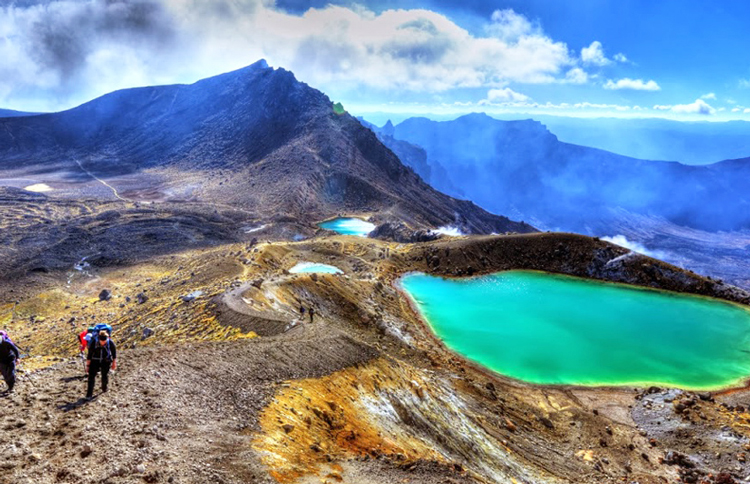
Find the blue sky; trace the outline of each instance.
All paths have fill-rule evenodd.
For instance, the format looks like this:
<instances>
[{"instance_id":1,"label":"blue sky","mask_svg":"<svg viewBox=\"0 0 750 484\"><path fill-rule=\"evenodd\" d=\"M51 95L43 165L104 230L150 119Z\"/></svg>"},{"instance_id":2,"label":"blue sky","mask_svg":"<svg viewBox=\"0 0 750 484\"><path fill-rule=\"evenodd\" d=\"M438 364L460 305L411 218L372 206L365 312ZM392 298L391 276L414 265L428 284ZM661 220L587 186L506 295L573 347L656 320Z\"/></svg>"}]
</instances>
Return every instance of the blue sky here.
<instances>
[{"instance_id":1,"label":"blue sky","mask_svg":"<svg viewBox=\"0 0 750 484\"><path fill-rule=\"evenodd\" d=\"M497 115L522 113L582 116L662 117L686 120L750 119L750 65L746 53L750 39L744 24L750 16L750 2L679 0L645 1L559 0L453 1L420 0L364 2L304 0L69 0L42 1L24 0L0 8L0 107L41 111L63 109L116 89L144 85L192 81L247 65L262 57L273 66L291 69L300 79L320 89L355 113L384 112L447 115L481 110Z\"/></svg>"}]
</instances>

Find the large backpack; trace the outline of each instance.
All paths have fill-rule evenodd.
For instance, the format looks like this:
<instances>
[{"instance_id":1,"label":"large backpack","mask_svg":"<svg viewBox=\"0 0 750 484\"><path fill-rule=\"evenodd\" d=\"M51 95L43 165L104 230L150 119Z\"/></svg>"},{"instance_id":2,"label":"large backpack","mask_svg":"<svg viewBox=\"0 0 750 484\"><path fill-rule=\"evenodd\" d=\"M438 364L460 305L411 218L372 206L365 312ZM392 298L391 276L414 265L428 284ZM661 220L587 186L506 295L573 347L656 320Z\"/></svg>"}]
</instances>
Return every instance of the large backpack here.
<instances>
[{"instance_id":1,"label":"large backpack","mask_svg":"<svg viewBox=\"0 0 750 484\"><path fill-rule=\"evenodd\" d=\"M112 334L112 327L108 324L102 323L94 326L91 334L92 342L97 340L100 331L106 331L111 338Z\"/></svg>"}]
</instances>

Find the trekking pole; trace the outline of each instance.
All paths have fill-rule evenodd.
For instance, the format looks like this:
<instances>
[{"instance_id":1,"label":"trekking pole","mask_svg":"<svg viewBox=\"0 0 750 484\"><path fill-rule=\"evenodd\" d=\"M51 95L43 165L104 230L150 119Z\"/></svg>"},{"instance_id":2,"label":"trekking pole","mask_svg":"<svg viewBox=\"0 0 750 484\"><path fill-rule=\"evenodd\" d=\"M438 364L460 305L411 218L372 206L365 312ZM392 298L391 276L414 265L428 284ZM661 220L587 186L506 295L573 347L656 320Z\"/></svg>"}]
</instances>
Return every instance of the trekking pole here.
<instances>
[{"instance_id":1,"label":"trekking pole","mask_svg":"<svg viewBox=\"0 0 750 484\"><path fill-rule=\"evenodd\" d=\"M30 382L32 386L36 389L36 385L34 381L30 376L28 371L24 369L18 368L17 369L19 374L23 373L24 380ZM29 355L24 355L27 356Z\"/></svg>"}]
</instances>

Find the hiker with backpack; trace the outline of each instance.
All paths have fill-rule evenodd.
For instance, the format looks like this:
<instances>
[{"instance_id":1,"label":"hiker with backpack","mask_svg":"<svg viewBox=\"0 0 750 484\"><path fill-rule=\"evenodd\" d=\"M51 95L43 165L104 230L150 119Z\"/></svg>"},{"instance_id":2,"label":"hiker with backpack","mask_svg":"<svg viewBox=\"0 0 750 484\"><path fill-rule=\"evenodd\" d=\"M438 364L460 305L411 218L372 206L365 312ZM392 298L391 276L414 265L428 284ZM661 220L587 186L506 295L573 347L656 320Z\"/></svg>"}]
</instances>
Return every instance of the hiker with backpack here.
<instances>
[{"instance_id":1,"label":"hiker with backpack","mask_svg":"<svg viewBox=\"0 0 750 484\"><path fill-rule=\"evenodd\" d=\"M86 360L87 346L91 343L92 335L94 328L93 326L89 326L88 328L84 330L78 335L79 349L79 353L83 366L85 375L89 372L86 369Z\"/></svg>"},{"instance_id":2,"label":"hiker with backpack","mask_svg":"<svg viewBox=\"0 0 750 484\"><path fill-rule=\"evenodd\" d=\"M8 388L7 387L6 393L12 393L16 380L15 369L16 371L16 361L21 358L18 348L10 339L5 331L0 331L0 372Z\"/></svg>"},{"instance_id":3,"label":"hiker with backpack","mask_svg":"<svg viewBox=\"0 0 750 484\"><path fill-rule=\"evenodd\" d=\"M88 347L88 353L86 367L88 374L88 381L86 399L92 399L97 374L101 371L102 392L107 392L108 388L110 370L116 370L117 366L117 357L115 344L109 337L109 332L104 329L97 330L95 327L95 335Z\"/></svg>"}]
</instances>

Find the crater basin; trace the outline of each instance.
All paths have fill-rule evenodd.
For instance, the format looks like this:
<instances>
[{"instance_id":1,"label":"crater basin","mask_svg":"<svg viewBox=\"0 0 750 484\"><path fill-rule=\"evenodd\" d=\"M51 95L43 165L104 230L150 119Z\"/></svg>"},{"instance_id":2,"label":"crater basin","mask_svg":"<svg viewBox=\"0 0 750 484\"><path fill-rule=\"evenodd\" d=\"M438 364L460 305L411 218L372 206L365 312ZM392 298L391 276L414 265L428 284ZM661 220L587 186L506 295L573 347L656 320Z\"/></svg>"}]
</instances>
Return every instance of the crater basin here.
<instances>
[{"instance_id":1,"label":"crater basin","mask_svg":"<svg viewBox=\"0 0 750 484\"><path fill-rule=\"evenodd\" d=\"M740 385L750 376L750 311L742 306L713 299L531 271L510 271L485 276L461 279L448 279L416 273L401 278L401 286L424 319L449 348L475 362L504 375L531 383L597 386L626 385L638 386L659 385L698 390L711 390Z\"/></svg>"}]
</instances>

